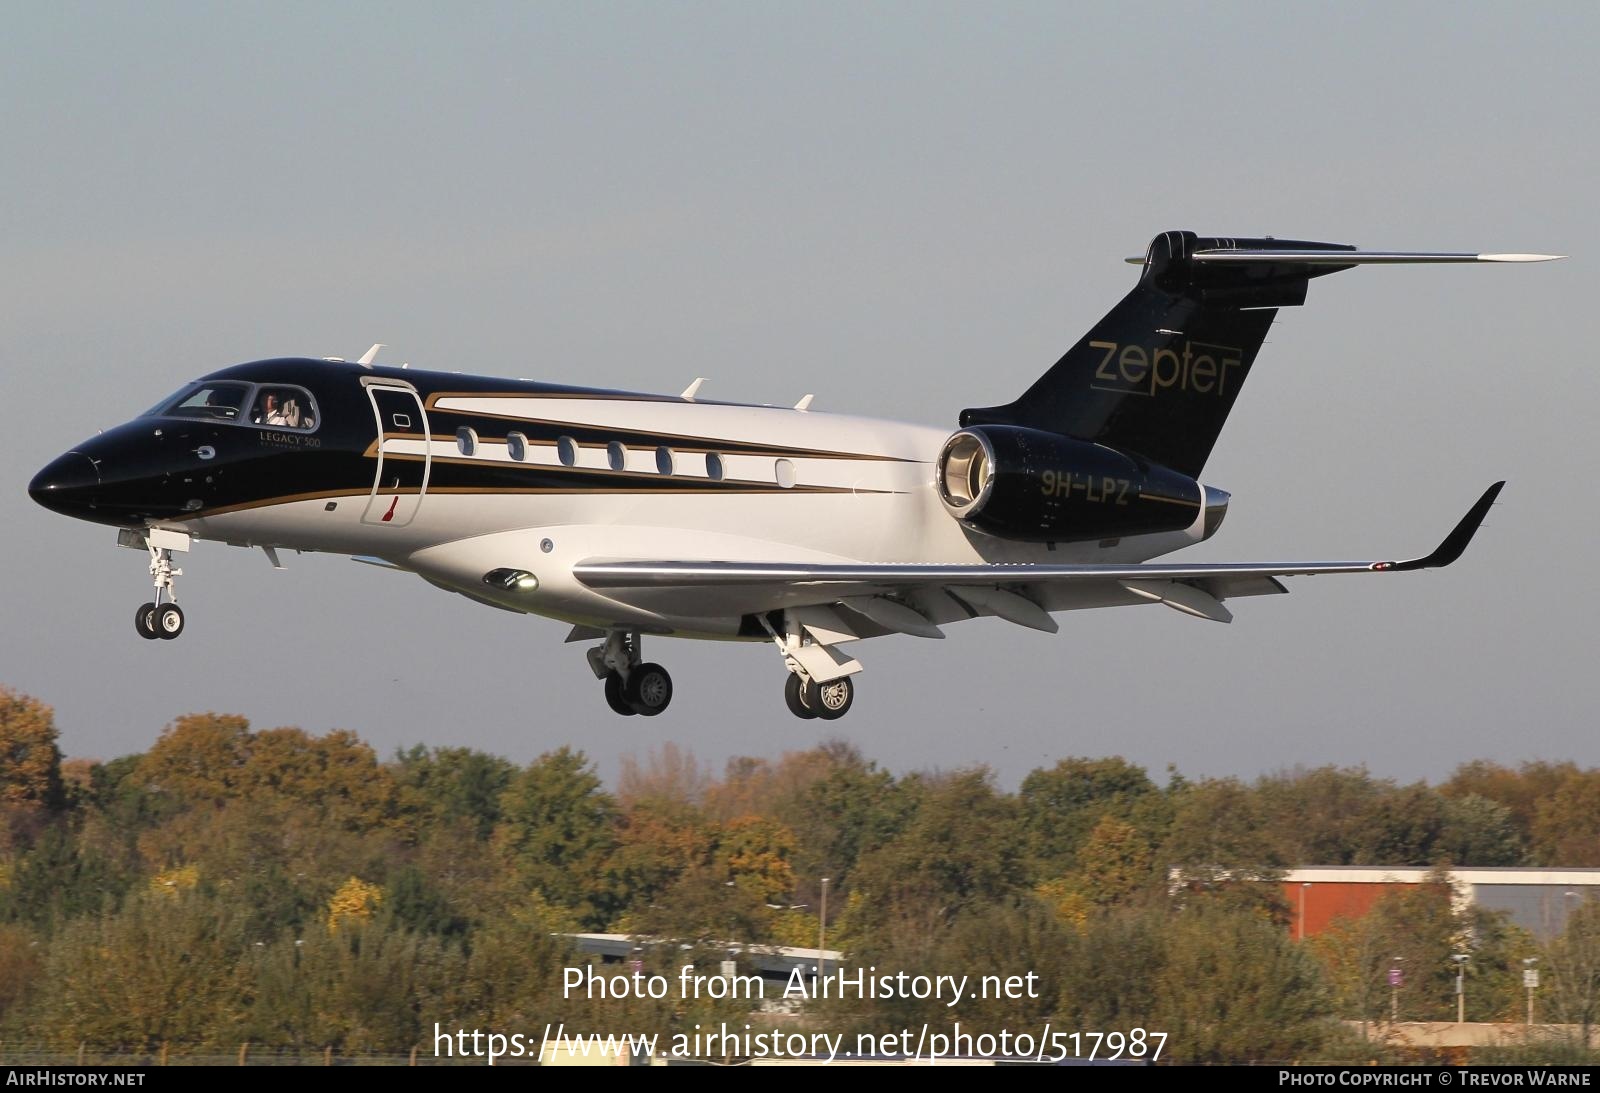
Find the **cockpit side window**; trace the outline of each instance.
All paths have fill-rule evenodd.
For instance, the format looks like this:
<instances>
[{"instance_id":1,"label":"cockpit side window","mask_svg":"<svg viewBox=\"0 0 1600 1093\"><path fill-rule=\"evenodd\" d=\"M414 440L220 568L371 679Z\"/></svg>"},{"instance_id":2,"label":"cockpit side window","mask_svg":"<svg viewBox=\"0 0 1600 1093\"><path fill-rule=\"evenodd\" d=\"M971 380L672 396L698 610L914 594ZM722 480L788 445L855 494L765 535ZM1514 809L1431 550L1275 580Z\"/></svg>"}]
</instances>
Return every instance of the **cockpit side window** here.
<instances>
[{"instance_id":1,"label":"cockpit side window","mask_svg":"<svg viewBox=\"0 0 1600 1093\"><path fill-rule=\"evenodd\" d=\"M259 387L253 406L251 417L252 424L305 431L313 431L318 423L315 405L308 392L301 388L267 385Z\"/></svg>"}]
</instances>

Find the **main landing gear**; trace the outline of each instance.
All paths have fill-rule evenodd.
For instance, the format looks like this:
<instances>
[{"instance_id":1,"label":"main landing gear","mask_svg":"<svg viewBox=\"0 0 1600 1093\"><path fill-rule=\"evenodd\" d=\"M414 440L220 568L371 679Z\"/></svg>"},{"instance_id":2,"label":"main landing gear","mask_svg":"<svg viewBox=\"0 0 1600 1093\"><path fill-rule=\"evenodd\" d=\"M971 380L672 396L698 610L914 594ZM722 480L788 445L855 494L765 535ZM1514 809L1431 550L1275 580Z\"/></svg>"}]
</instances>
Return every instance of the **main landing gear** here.
<instances>
[{"instance_id":1,"label":"main landing gear","mask_svg":"<svg viewBox=\"0 0 1600 1093\"><path fill-rule=\"evenodd\" d=\"M861 670L860 663L835 650L834 645L854 638L854 634L845 632L834 615L812 614L813 627L808 622L808 616L790 610L775 619L758 615L758 621L778 648L788 672L784 690L785 702L791 712L799 718L833 720L843 717L850 709L854 696L853 674Z\"/></svg>"},{"instance_id":2,"label":"main landing gear","mask_svg":"<svg viewBox=\"0 0 1600 1093\"><path fill-rule=\"evenodd\" d=\"M819 642L815 634L806 632L804 620L790 613L781 617L782 632L765 617L760 619L784 657L787 675L783 697L791 713L803 719L835 720L844 716L852 707L855 691L852 675L860 670L860 664ZM666 710L674 693L671 677L661 665L643 661L639 631L608 630L603 643L588 650L587 658L596 678L602 681L604 698L611 711L623 716L654 716ZM587 636L597 636L597 631L589 630Z\"/></svg>"},{"instance_id":3,"label":"main landing gear","mask_svg":"<svg viewBox=\"0 0 1600 1093\"><path fill-rule=\"evenodd\" d=\"M819 684L814 680L803 680L798 672L790 671L785 682L784 697L789 710L802 719L818 718L832 720L843 717L853 703L854 691L853 681L847 676Z\"/></svg>"},{"instance_id":4,"label":"main landing gear","mask_svg":"<svg viewBox=\"0 0 1600 1093\"><path fill-rule=\"evenodd\" d=\"M188 551L190 537L184 533L151 528L148 532L124 532L119 535L119 544L147 550L150 556L149 570L156 590L154 600L140 605L135 614L135 629L145 639L174 639L182 633L185 625L184 613L175 600L174 578L183 573L172 565L172 549Z\"/></svg>"},{"instance_id":5,"label":"main landing gear","mask_svg":"<svg viewBox=\"0 0 1600 1093\"><path fill-rule=\"evenodd\" d=\"M642 661L640 636L638 632L611 631L603 644L592 649L587 653L591 668L603 682L605 702L618 715L655 716L664 711L671 701L673 690L670 674L661 665Z\"/></svg>"}]
</instances>

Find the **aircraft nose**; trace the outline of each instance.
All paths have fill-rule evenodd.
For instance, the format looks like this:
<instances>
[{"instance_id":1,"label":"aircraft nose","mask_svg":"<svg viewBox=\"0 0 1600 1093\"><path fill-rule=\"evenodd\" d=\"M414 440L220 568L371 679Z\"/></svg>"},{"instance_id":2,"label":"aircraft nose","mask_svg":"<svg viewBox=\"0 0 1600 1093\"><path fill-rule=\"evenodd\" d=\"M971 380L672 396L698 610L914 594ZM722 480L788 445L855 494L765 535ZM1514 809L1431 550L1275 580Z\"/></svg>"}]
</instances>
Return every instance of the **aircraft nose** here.
<instances>
[{"instance_id":1,"label":"aircraft nose","mask_svg":"<svg viewBox=\"0 0 1600 1093\"><path fill-rule=\"evenodd\" d=\"M70 451L55 459L35 475L28 487L29 494L36 502L49 509L68 515L90 502L101 481L97 465L86 455L77 451Z\"/></svg>"}]
</instances>

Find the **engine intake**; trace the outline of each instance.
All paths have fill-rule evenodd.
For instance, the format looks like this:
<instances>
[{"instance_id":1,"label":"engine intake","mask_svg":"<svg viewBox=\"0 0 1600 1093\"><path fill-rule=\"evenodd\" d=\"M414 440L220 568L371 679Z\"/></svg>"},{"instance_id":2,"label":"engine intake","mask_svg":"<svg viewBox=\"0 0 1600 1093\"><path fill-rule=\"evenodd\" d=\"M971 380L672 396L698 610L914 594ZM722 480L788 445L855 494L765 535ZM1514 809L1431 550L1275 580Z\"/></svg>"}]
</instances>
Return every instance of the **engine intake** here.
<instances>
[{"instance_id":1,"label":"engine intake","mask_svg":"<svg viewBox=\"0 0 1600 1093\"><path fill-rule=\"evenodd\" d=\"M1016 426L982 425L958 431L946 441L937 463L937 482L943 503L952 516L977 529L1001 537L1032 541L1081 541L1184 530L1195 526L1203 508L1211 510L1218 498L1225 507L1226 495L1214 490L1214 499L1193 479L1161 466L1104 446L1053 433ZM1220 523L1220 513L1203 523L1207 535Z\"/></svg>"}]
</instances>

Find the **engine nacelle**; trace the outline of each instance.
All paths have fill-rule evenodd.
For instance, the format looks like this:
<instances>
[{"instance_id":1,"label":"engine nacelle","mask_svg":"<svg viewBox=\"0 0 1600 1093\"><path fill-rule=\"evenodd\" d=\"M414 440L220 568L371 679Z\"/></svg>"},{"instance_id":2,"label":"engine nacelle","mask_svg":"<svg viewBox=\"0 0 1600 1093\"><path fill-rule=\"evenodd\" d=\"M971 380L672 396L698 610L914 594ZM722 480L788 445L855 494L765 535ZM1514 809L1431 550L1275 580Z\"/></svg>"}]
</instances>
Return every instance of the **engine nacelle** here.
<instances>
[{"instance_id":1,"label":"engine nacelle","mask_svg":"<svg viewBox=\"0 0 1600 1093\"><path fill-rule=\"evenodd\" d=\"M1205 488L1185 475L1098 444L1021 426L981 425L959 431L946 440L936 467L940 496L953 517L995 536L1030 541L1086 541L1190 529L1205 507L1203 538L1215 531L1226 508L1227 494Z\"/></svg>"}]
</instances>

